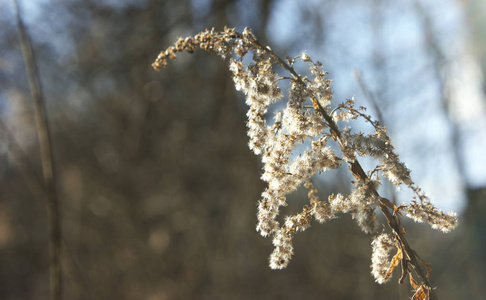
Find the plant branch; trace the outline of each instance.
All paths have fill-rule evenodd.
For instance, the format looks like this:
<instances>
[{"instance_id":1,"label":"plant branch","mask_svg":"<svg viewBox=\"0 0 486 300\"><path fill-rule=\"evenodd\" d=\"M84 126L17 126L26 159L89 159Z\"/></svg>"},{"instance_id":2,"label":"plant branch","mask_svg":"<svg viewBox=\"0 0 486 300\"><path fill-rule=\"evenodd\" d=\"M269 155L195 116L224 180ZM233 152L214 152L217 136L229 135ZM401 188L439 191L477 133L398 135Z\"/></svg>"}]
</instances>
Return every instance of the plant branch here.
<instances>
[{"instance_id":1,"label":"plant branch","mask_svg":"<svg viewBox=\"0 0 486 300\"><path fill-rule=\"evenodd\" d=\"M410 282L415 292L414 299L438 299L428 280L431 267L414 252L405 237L405 232L401 225L401 209L405 209L408 216L419 222L428 222L433 228L448 232L456 226L457 220L454 213L444 214L435 208L417 186L411 181L410 172L394 152L384 127L370 117L355 110L351 99L337 108L348 110L347 116L337 116L336 120L363 117L375 127L375 137L365 137L361 134L350 135L348 131L341 131L328 109L329 103L321 105L321 92L325 95L324 101L331 101L332 93L327 93L329 87L320 63L313 63L306 54L302 54L301 59L305 62L311 61L314 68L312 72L316 75L317 83L299 75L294 69L291 63L286 62L273 52L270 47L262 46L247 27L241 34L226 26L223 32L215 32L214 28L200 33L193 37L181 38L171 47L160 53L152 65L157 71L167 65L167 60L176 58L176 52L194 52L198 46L209 53L215 53L224 58L233 51L241 60L231 60L230 69L233 73L236 89L247 93L250 147L257 155L264 152L265 172L261 179L269 183L269 188L264 191L259 205L257 230L264 236L273 235L276 248L270 259L270 267L276 269L285 268L293 253L292 236L296 229L303 230L308 226L308 215L304 213L287 218L285 225L281 228L275 219L279 207L285 204L285 196L296 189L303 178L313 176L315 170L336 169L340 164L333 151L325 146L328 135L324 133L324 139L313 142L312 148L300 161L289 164L288 158L296 141L307 136L322 136L324 128L329 127L330 135L339 145L346 161L352 173L358 181L348 201L341 196L329 200L332 204L315 201L310 213L319 220L324 221L333 217L333 212L343 212L358 211L358 223L366 233L374 230L366 228L363 222L374 220L374 209L377 205L385 217L389 226L394 233L392 242L389 237L384 246L389 248L396 244L398 251L385 274L390 274L401 259L402 275L399 282L403 284L406 274L410 274ZM397 207L387 199L380 196L377 190L379 186L365 172L356 157L356 154L379 156L386 169L384 176L396 185L405 184L414 191L421 203L413 201L409 206ZM279 78L287 78L292 80L292 88L289 92L289 106L285 111L288 124L284 125L290 133L279 136L275 139L266 135L265 121L263 117L270 102L281 97L280 89L275 86ZM300 115L298 109L307 98L311 99L317 115L313 114L308 121ZM248 71L244 70L242 59L248 51L253 51L255 64L251 64ZM276 64L282 66L293 78L279 77L271 69ZM276 125L271 127L271 130L279 129L282 124L278 119L283 117L281 113L276 115ZM287 168L295 168L296 172L294 178L288 177ZM378 275L373 274L378 282L386 280L378 269ZM420 282L416 283L409 266L413 269ZM301 168L293 165L301 162L305 166ZM316 122L318 127L311 127L310 122ZM384 249L386 256L389 250ZM334 205L330 208L325 206Z\"/></svg>"},{"instance_id":2,"label":"plant branch","mask_svg":"<svg viewBox=\"0 0 486 300\"><path fill-rule=\"evenodd\" d=\"M389 206L393 207L394 205L388 200L379 196L378 192L374 190L375 195L381 200L379 206L381 211L387 220L389 227L393 230L401 245L406 255L408 262L413 268L423 285L427 287L429 295L429 299L434 300L438 299L433 289L430 284L426 274L420 264L420 260L409 244L400 225L400 220L398 215L390 212L388 208ZM323 118L330 129L333 137L339 144L343 151L343 146L342 135L337 125L332 118L322 106L318 100L314 97L313 101L314 107ZM295 80L305 88L307 85L292 67L284 61L269 48L265 48L257 43L261 50L267 51L269 54L293 76ZM360 164L356 158L353 163L349 163L351 171L361 180L366 182L370 180Z\"/></svg>"},{"instance_id":3,"label":"plant branch","mask_svg":"<svg viewBox=\"0 0 486 300\"><path fill-rule=\"evenodd\" d=\"M20 44L26 68L31 94L33 99L36 125L39 140L44 183L47 196L46 199L49 228L50 277L51 300L56 300L61 299L62 284L61 279L61 224L56 187L56 179L53 164L53 155L51 149L51 145L48 122L44 106L44 102L37 69L29 37L21 18L17 1L14 1L17 25L19 34Z\"/></svg>"}]
</instances>

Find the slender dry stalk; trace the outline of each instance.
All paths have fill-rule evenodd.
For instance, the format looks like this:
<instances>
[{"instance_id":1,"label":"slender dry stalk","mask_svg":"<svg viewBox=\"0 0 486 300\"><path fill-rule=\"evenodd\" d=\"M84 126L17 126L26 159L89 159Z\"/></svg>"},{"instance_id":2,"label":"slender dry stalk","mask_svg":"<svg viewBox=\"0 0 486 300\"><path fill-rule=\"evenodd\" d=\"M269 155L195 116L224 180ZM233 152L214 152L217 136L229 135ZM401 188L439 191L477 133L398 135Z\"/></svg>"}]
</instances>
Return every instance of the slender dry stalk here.
<instances>
[{"instance_id":1,"label":"slender dry stalk","mask_svg":"<svg viewBox=\"0 0 486 300\"><path fill-rule=\"evenodd\" d=\"M400 264L401 270L400 285L408 276L414 292L413 299L438 299L429 281L431 268L410 246L405 236L405 231L401 224L402 211L417 222L427 222L435 229L448 232L457 225L456 213L444 213L435 208L418 186L412 181L409 170L399 159L386 132L386 128L366 114L364 108L355 109L354 100L350 99L331 109L332 96L331 83L319 62L315 62L305 53L293 58L282 59L269 48L261 45L249 29L239 33L230 28L225 28L221 33L213 29L202 32L193 37L181 38L174 45L161 52L152 66L157 70L166 66L168 59L175 59L178 52L193 52L199 47L204 50L222 57L231 56L230 65L236 89L246 93L246 101L249 106L248 123L249 147L256 154L261 154L264 165L262 179L269 184L259 201L257 230L265 237L272 236L275 248L270 257L270 267L274 269L284 269L291 260L294 250L291 239L297 232L307 230L313 218L322 223L341 213L350 213L365 233L376 233L376 208L384 215L391 233L377 234L372 244L372 274L378 283L388 282L394 269ZM330 196L328 201L320 201L310 179L317 173L338 168L342 164L347 164L354 177L352 192L347 196L339 194ZM277 219L280 207L287 205L286 196L303 184L308 190L309 204L305 205L300 213L287 217L282 225ZM404 185L414 192L414 198L409 205L396 206L387 199L380 196L377 191L383 178L398 186ZM275 113L275 122L269 126L265 117L269 105L283 97L278 82L290 79L287 105L283 110ZM374 132L370 134L354 133L350 127L339 128L338 123L362 118L373 126ZM377 167L369 172L364 171L358 160L358 156L369 156L378 161ZM297 59L310 64L311 78L297 74L293 66ZM307 140L312 146L296 158L293 150ZM341 149L341 158L326 144L333 139ZM291 76L281 76L273 71L274 66L282 66ZM253 60L247 67L243 63L243 56L253 52ZM390 260L388 256L395 250L396 254ZM307 104L312 104L313 110L309 110Z\"/></svg>"},{"instance_id":2,"label":"slender dry stalk","mask_svg":"<svg viewBox=\"0 0 486 300\"><path fill-rule=\"evenodd\" d=\"M32 165L29 161L27 155L16 141L14 137L4 122L0 119L0 129L5 136L8 142L9 146L9 153L12 157L13 162L22 175L35 199L38 200L39 205L43 204L42 200L46 198L46 193L44 189L44 184L43 180L35 171Z\"/></svg>"},{"instance_id":3,"label":"slender dry stalk","mask_svg":"<svg viewBox=\"0 0 486 300\"><path fill-rule=\"evenodd\" d=\"M18 4L14 1L17 25L19 34L20 43L28 77L29 84L34 105L35 118L40 147L41 159L46 196L49 231L50 274L50 281L51 299L56 300L61 299L62 284L61 279L61 222L59 210L58 197L56 189L56 179L53 164L53 157L50 138L48 122L44 106L44 102L37 69L33 52L31 46L30 40L20 15Z\"/></svg>"}]
</instances>

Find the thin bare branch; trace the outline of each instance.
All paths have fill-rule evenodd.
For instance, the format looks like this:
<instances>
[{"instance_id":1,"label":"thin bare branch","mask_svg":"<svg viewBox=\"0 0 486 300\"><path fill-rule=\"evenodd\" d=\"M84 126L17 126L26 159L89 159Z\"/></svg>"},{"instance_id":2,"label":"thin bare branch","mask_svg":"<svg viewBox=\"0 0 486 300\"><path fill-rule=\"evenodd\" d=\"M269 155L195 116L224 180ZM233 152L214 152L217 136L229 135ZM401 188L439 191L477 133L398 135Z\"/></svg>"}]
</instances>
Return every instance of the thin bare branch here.
<instances>
[{"instance_id":1,"label":"thin bare branch","mask_svg":"<svg viewBox=\"0 0 486 300\"><path fill-rule=\"evenodd\" d=\"M61 299L62 286L61 275L61 220L59 210L59 203L56 188L56 182L49 130L48 122L45 110L43 96L33 51L32 50L30 39L22 21L17 1L14 1L17 24L21 48L27 72L29 84L34 105L35 118L40 147L41 159L45 189L47 194L46 200L49 228L50 277L51 300L56 300Z\"/></svg>"}]
</instances>

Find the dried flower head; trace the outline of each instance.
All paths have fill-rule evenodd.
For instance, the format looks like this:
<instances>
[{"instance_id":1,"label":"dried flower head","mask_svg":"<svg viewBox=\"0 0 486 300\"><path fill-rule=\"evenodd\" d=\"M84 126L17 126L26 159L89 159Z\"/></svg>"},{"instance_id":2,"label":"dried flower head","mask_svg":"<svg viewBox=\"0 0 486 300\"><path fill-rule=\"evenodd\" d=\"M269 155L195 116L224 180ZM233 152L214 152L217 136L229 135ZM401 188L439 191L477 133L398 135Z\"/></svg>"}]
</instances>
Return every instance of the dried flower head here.
<instances>
[{"instance_id":1,"label":"dried flower head","mask_svg":"<svg viewBox=\"0 0 486 300\"><path fill-rule=\"evenodd\" d=\"M413 290L427 289L432 298L434 293L428 282L428 274L424 274L420 265L426 264L409 246L400 223L401 211L414 220L431 224L433 228L447 233L456 226L457 219L454 213L446 214L435 208L412 180L409 169L400 160L387 134L385 127L365 113L365 107L355 108L355 99L349 99L331 109L332 94L330 81L320 62L314 62L306 53L283 60L268 47L261 46L249 28L240 33L231 28L225 28L221 33L213 29L198 33L193 37L181 38L172 46L161 52L152 66L157 70L166 66L168 59L176 59L176 52L193 52L198 48L225 58L229 56L229 66L236 89L244 93L248 107L247 122L250 149L257 155L262 155L263 173L261 178L268 184L258 203L258 223L256 229L263 237L272 236L275 248L269 259L271 269L281 269L287 266L294 252L292 239L295 234L308 228L313 218L321 223L334 218L339 214L350 213L364 232L373 234L377 227L375 211L379 210L383 213L393 234L382 233L373 240L372 273L378 283L384 283L389 279L392 270L401 262L402 268L401 283L406 275L410 275L411 283L415 282L407 265L413 266L421 284L412 284ZM320 200L311 180L316 173L336 169L346 163L356 179L349 195L332 195L324 201ZM398 207L379 195L377 191L383 177L397 186L404 185L413 190L417 199L410 204ZM305 205L300 213L286 217L282 225L278 220L280 207L287 205L287 196L303 185L308 189L309 204ZM282 80L289 83L286 93L286 103L282 109L275 112L273 125L267 124L269 105L285 97L279 86ZM354 131L344 123L359 118L368 122L374 130L367 134ZM367 156L376 160L377 165L372 173L365 173L358 161L358 157ZM309 65L309 77L298 74L293 67L298 58ZM250 53L254 54L251 63L245 65L242 58ZM283 67L286 74L276 74L275 66ZM330 145L331 141L341 149L337 155ZM396 248L398 253L389 261L389 253Z\"/></svg>"},{"instance_id":2,"label":"dried flower head","mask_svg":"<svg viewBox=\"0 0 486 300\"><path fill-rule=\"evenodd\" d=\"M393 250L396 249L395 245L396 243L394 237L390 234L384 233L375 237L372 243L372 255L371 259L372 263L371 267L372 269L372 274L375 278L376 282L382 284L388 281L391 277L387 275L389 268L391 264L390 255Z\"/></svg>"}]
</instances>

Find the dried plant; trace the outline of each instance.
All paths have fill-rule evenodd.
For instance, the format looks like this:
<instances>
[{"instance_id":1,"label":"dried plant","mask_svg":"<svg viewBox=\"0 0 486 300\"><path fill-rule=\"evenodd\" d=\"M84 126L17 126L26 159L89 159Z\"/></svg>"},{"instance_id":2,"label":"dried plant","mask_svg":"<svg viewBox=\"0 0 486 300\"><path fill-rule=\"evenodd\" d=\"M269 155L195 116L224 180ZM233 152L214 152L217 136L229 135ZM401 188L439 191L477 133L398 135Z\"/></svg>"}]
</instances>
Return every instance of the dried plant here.
<instances>
[{"instance_id":1,"label":"dried plant","mask_svg":"<svg viewBox=\"0 0 486 300\"><path fill-rule=\"evenodd\" d=\"M241 34L228 27L221 32L207 30L192 37L181 38L171 47L161 52L152 65L157 71L166 66L169 59L175 59L178 52L193 52L198 48L225 58L229 56L229 63L236 89L244 93L249 107L247 123L250 149L257 155L262 155L263 171L262 179L268 184L258 203L258 220L257 229L263 237L272 236L275 248L270 257L270 267L274 269L286 268L294 252L292 238L298 232L309 228L312 218L322 223L348 212L365 233L376 233L377 224L375 212L380 210L386 219L391 233L379 233L372 242L372 274L380 284L388 281L394 269L400 264L401 268L400 284L404 282L407 275L415 293L412 299L436 299L435 293L429 282L431 267L414 252L405 237L405 231L401 225L402 211L408 217L418 222L427 222L435 229L448 233L457 225L456 213L444 213L437 209L411 179L410 170L399 159L383 125L371 118L363 107L356 108L353 98L337 105L333 103L330 81L320 62L314 62L306 53L283 60L268 47L262 46L247 27ZM326 200L320 200L310 179L317 173L336 169L346 164L356 179L349 195L333 194ZM377 192L383 178L388 180L398 187L403 185L411 189L414 195L410 205L396 206ZM282 224L277 219L280 207L288 205L285 197L303 185L307 189L309 201L298 214L286 217ZM269 105L284 97L279 82L288 82L286 107L274 113L274 121L267 122L266 114ZM375 131L367 134L356 132L344 123L361 118L370 124ZM358 161L359 156L370 157L377 161L377 167L366 173ZM294 64L298 59L309 64L310 77L299 75L294 68ZM253 53L252 62L245 66L243 58L249 53ZM297 156L296 147L303 144L308 148ZM277 67L283 67L288 74L284 76L276 72ZM336 143L340 150L339 156L330 144ZM395 255L390 260L390 254L395 251Z\"/></svg>"}]
</instances>

